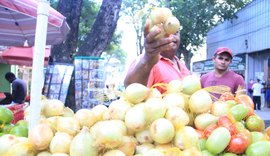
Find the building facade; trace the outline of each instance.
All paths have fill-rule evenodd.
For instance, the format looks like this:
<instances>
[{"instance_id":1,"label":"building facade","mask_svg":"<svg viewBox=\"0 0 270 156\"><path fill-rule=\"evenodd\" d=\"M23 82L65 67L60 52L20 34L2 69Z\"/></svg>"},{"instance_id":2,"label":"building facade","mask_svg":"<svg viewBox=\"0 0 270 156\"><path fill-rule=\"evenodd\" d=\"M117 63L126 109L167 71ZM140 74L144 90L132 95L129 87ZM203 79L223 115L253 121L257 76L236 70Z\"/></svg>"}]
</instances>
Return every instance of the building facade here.
<instances>
[{"instance_id":1,"label":"building facade","mask_svg":"<svg viewBox=\"0 0 270 156\"><path fill-rule=\"evenodd\" d=\"M206 43L207 43L207 60L198 62L194 62L193 67L193 71L196 72L196 66L198 69L198 63L201 64L211 59L215 51L218 47L225 46L231 48L235 57L232 64L231 69L244 76L247 83L251 79L256 79L258 78L266 82L268 76L270 78L270 0L254 0L241 10L237 12L237 18L230 20L225 21L215 27L207 33ZM207 71L198 71L201 73L205 73ZM241 61L238 59L242 59Z\"/></svg>"}]
</instances>

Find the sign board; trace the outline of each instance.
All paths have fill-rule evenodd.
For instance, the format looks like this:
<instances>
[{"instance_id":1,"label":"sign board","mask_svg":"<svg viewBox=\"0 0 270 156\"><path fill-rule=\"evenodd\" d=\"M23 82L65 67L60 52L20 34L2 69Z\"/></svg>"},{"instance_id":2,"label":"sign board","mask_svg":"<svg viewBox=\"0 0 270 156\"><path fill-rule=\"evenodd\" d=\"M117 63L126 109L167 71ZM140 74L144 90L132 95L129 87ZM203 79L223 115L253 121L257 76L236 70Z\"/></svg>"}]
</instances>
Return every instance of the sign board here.
<instances>
[{"instance_id":1,"label":"sign board","mask_svg":"<svg viewBox=\"0 0 270 156\"><path fill-rule=\"evenodd\" d=\"M195 62L194 61L192 71L195 72L202 73L206 73L210 71L214 70L214 63L212 59L209 59L207 60ZM240 54L242 55L235 55L232 60L232 64L231 62L229 69L230 67L230 70L237 71L241 71L245 70L246 66L246 59L245 54Z\"/></svg>"},{"instance_id":2,"label":"sign board","mask_svg":"<svg viewBox=\"0 0 270 156\"><path fill-rule=\"evenodd\" d=\"M105 80L104 71L104 65L105 63L103 58L95 57L77 56L79 57L75 57L74 63L75 67L75 92L76 108L77 110L83 108L92 108L97 105L102 104L103 104L104 100L104 84Z\"/></svg>"},{"instance_id":3,"label":"sign board","mask_svg":"<svg viewBox=\"0 0 270 156\"><path fill-rule=\"evenodd\" d=\"M50 99L57 99L65 103L66 98L68 91L68 89L72 75L74 68L75 67L71 64L54 63L53 65L48 65L46 69L45 76L45 81L43 91L43 95Z\"/></svg>"}]
</instances>

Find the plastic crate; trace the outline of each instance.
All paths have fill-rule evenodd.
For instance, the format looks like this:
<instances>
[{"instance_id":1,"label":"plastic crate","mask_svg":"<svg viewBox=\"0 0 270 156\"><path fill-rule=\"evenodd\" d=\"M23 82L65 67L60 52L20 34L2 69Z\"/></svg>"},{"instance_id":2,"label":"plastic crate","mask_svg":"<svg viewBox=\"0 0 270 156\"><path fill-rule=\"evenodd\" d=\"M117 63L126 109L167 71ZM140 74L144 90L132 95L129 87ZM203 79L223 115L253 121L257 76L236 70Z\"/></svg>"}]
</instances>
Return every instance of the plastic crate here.
<instances>
[{"instance_id":1,"label":"plastic crate","mask_svg":"<svg viewBox=\"0 0 270 156\"><path fill-rule=\"evenodd\" d=\"M24 112L25 108L29 105L25 103L26 104L13 104L6 106L6 107L12 111L14 115L14 118L12 122L10 123L16 124L19 120L23 120L24 118Z\"/></svg>"}]
</instances>

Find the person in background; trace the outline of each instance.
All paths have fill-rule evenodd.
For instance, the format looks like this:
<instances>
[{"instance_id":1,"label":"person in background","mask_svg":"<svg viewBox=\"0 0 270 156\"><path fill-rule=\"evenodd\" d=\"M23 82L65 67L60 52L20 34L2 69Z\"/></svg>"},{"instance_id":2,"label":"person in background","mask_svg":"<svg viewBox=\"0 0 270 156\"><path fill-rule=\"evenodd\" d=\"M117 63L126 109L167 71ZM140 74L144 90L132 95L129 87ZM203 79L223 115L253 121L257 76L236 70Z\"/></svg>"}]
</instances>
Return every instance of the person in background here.
<instances>
[{"instance_id":1,"label":"person in background","mask_svg":"<svg viewBox=\"0 0 270 156\"><path fill-rule=\"evenodd\" d=\"M213 86L223 85L229 87L232 94L235 94L239 87L241 88L245 88L245 82L242 76L238 74L233 71L229 70L229 66L232 62L233 55L232 54L232 50L227 47L219 47L215 52L213 57L212 59L214 63L214 70L206 74L202 75L200 80L201 82L201 87L204 88L208 87ZM220 94L213 94L216 98L220 98Z\"/></svg>"},{"instance_id":2,"label":"person in background","mask_svg":"<svg viewBox=\"0 0 270 156\"><path fill-rule=\"evenodd\" d=\"M253 90L252 89L252 85L254 84L254 80L253 79L249 79L251 80L248 82L248 94L252 99L252 94Z\"/></svg>"},{"instance_id":3,"label":"person in background","mask_svg":"<svg viewBox=\"0 0 270 156\"><path fill-rule=\"evenodd\" d=\"M266 105L269 109L270 105L270 78L269 76L267 82L266 81L264 87L265 93L265 99Z\"/></svg>"},{"instance_id":4,"label":"person in background","mask_svg":"<svg viewBox=\"0 0 270 156\"><path fill-rule=\"evenodd\" d=\"M12 102L14 103L23 104L25 101L27 94L27 86L25 81L16 77L14 73L10 72L9 72L5 74L5 78L10 84L11 82L12 88Z\"/></svg>"},{"instance_id":5,"label":"person in background","mask_svg":"<svg viewBox=\"0 0 270 156\"><path fill-rule=\"evenodd\" d=\"M253 94L254 110L261 110L261 100L262 92L261 94L263 87L263 85L261 84L259 79L255 80L257 81L252 85Z\"/></svg>"},{"instance_id":6,"label":"person in background","mask_svg":"<svg viewBox=\"0 0 270 156\"><path fill-rule=\"evenodd\" d=\"M191 75L190 71L187 68L184 63L183 63L176 57L176 53L179 48L180 42L180 31L167 37L159 39L154 38L161 33L161 29L155 29L154 31L148 32L149 26L146 22L144 32L144 42L145 52L132 62L129 68L126 76L124 82L125 87L132 83L139 83L149 87L157 83L168 83L172 80L179 79L179 80L183 79L186 75ZM162 94L165 90L158 88Z\"/></svg>"}]
</instances>

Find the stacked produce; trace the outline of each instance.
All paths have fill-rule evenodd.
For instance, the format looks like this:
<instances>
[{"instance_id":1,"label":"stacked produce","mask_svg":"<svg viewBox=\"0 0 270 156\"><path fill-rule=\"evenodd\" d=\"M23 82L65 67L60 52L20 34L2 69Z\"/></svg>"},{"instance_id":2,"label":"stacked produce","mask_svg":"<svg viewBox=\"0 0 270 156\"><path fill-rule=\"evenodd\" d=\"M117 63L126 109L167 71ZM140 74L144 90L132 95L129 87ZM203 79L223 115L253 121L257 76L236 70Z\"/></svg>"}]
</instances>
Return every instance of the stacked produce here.
<instances>
[{"instance_id":1,"label":"stacked produce","mask_svg":"<svg viewBox=\"0 0 270 156\"><path fill-rule=\"evenodd\" d=\"M172 81L168 84L158 84L152 88L148 88L143 85L135 83L128 86L119 100L113 101L109 107L102 105L98 105L91 109L81 109L74 113L71 109L65 107L61 101L53 99L44 99L41 112L41 119L39 124L30 131L28 138L4 133L0 139L0 155L4 155L53 156L85 156L161 156L201 156L223 155L228 156L240 155L255 156L270 155L270 128L265 128L264 121L254 113L253 104L252 100L246 95L242 94L234 96L230 93L226 92L217 101L213 102L210 93L204 89L200 89L200 81L195 77L189 76L181 81L177 80ZM167 89L166 93L162 94L154 87L162 87ZM28 117L28 108L25 112L26 120Z\"/></svg>"}]
</instances>

